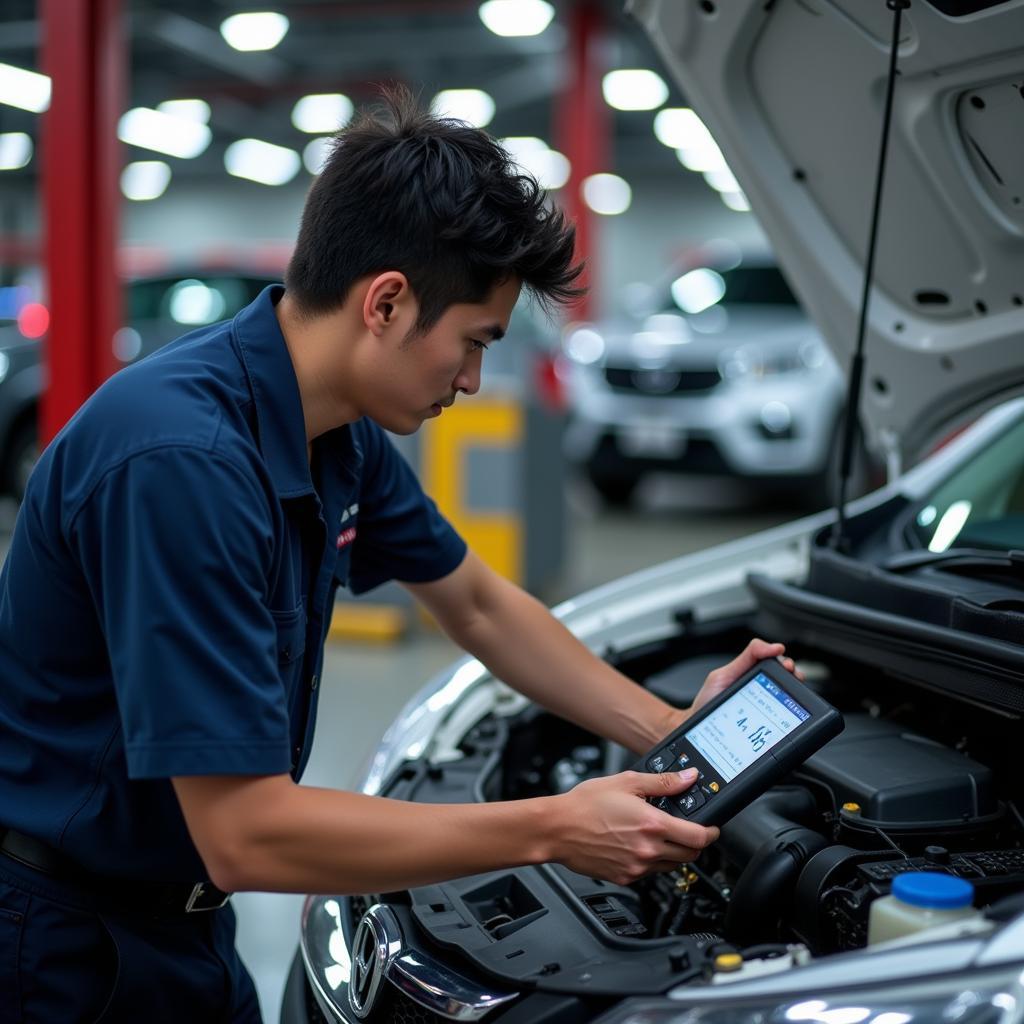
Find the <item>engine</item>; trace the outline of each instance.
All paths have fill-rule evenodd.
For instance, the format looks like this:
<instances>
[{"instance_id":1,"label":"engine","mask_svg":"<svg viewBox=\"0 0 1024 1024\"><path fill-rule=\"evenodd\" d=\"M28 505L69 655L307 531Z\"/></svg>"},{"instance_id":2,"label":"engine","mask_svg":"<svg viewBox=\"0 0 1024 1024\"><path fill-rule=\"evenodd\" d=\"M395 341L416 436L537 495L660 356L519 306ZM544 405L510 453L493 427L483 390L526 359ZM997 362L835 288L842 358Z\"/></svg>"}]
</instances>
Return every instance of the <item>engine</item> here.
<instances>
[{"instance_id":1,"label":"engine","mask_svg":"<svg viewBox=\"0 0 1024 1024\"><path fill-rule=\"evenodd\" d=\"M644 879L622 894L589 905L616 935L654 939L697 934L719 949L803 943L815 956L865 946L870 903L888 893L895 874L910 870L943 871L969 880L975 887L978 907L1024 891L1024 853L1020 823L1013 807L1002 800L994 769L946 743L914 730L902 718L930 725L944 716L940 708L933 720L908 703L884 709L863 696L852 707L848 693L822 668L819 681L831 700L844 707L846 728L781 785L764 794L722 828L721 839L696 862L671 873ZM584 734L566 735L566 727L540 713L513 731L506 751L505 796L566 791L584 779L623 769L634 759L628 752L601 747ZM706 673L725 659L715 655L686 660L649 676L646 686L680 707L690 703ZM544 740L558 733L564 754L553 759Z\"/></svg>"}]
</instances>

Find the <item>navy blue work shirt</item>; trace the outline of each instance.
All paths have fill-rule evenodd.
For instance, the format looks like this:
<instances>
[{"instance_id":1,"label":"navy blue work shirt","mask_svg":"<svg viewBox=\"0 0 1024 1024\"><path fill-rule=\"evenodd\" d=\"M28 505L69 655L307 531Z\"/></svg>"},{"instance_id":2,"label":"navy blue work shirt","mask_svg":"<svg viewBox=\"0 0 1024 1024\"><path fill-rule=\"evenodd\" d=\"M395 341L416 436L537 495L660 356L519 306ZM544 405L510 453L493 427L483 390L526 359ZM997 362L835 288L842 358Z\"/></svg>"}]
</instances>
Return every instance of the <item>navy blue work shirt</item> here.
<instances>
[{"instance_id":1,"label":"navy blue work shirt","mask_svg":"<svg viewBox=\"0 0 1024 1024\"><path fill-rule=\"evenodd\" d=\"M47 448L32 476L0 580L0 824L49 841L91 872L165 881L194 881L206 876L169 782L172 776L301 773L310 747L325 637L338 584L359 594L389 579L423 583L451 573L465 556L465 544L422 491L409 467L377 424L364 419L316 438L309 458L297 379L273 309L284 289L273 285L232 320L193 332L107 381Z\"/></svg>"}]
</instances>

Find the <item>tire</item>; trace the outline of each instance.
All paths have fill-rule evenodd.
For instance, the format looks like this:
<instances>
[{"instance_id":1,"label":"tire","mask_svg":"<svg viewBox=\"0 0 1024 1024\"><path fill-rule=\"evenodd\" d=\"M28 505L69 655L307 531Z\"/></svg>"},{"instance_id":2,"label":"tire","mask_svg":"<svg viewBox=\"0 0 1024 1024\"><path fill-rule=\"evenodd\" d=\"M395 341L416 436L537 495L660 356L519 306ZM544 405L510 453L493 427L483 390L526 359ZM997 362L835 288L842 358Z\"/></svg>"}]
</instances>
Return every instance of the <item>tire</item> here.
<instances>
[{"instance_id":1,"label":"tire","mask_svg":"<svg viewBox=\"0 0 1024 1024\"><path fill-rule=\"evenodd\" d=\"M587 474L591 484L606 504L613 507L622 508L629 506L640 481L639 477L635 475L600 472L590 469Z\"/></svg>"}]
</instances>

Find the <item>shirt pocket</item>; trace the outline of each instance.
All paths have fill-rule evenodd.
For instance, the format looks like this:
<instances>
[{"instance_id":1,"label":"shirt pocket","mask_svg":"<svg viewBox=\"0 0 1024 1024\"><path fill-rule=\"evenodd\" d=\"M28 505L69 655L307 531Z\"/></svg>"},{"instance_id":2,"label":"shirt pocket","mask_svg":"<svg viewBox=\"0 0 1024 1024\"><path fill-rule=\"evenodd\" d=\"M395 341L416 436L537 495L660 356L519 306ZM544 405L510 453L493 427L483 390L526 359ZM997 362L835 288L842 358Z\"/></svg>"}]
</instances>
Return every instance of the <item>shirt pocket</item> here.
<instances>
[{"instance_id":1,"label":"shirt pocket","mask_svg":"<svg viewBox=\"0 0 1024 1024\"><path fill-rule=\"evenodd\" d=\"M275 623L277 639L277 653L278 665L283 677L287 679L290 669L301 664L305 650L306 636L306 617L304 604L300 603L296 608L289 611L270 610Z\"/></svg>"}]
</instances>

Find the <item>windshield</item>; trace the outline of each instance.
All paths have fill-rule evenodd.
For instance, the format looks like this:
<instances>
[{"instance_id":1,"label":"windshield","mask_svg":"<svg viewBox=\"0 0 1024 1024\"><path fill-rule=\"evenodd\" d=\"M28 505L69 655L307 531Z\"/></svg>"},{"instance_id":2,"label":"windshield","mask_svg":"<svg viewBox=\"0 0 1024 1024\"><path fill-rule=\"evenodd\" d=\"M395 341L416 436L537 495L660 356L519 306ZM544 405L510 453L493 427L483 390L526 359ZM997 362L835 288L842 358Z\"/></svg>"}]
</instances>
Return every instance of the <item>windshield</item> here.
<instances>
[{"instance_id":1,"label":"windshield","mask_svg":"<svg viewBox=\"0 0 1024 1024\"><path fill-rule=\"evenodd\" d=\"M695 314L719 305L730 307L750 305L797 307L796 298L778 267L769 265L756 266L742 265L729 269L696 268L673 280L662 309Z\"/></svg>"},{"instance_id":2,"label":"windshield","mask_svg":"<svg viewBox=\"0 0 1024 1024\"><path fill-rule=\"evenodd\" d=\"M1024 420L1019 420L993 443L946 481L927 499L911 523L912 536L924 549L939 552L954 546L1003 550L1024 548Z\"/></svg>"}]
</instances>

